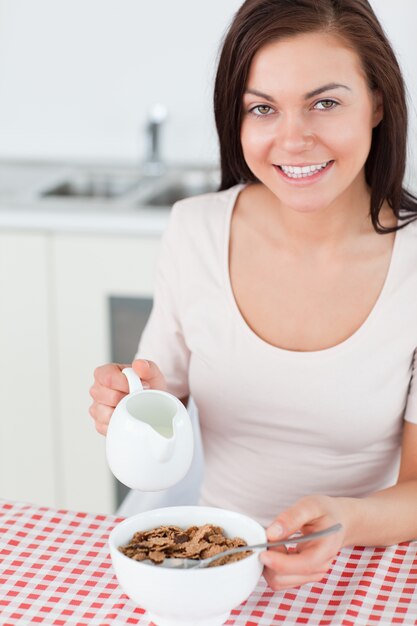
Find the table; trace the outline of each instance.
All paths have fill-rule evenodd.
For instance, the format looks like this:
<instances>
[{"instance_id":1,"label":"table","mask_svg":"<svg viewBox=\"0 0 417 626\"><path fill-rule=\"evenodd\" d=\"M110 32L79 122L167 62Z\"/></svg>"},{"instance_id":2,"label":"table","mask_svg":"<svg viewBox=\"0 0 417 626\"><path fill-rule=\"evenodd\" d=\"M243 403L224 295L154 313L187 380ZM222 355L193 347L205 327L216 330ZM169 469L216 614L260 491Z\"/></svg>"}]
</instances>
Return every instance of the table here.
<instances>
[{"instance_id":1,"label":"table","mask_svg":"<svg viewBox=\"0 0 417 626\"><path fill-rule=\"evenodd\" d=\"M41 624L45 626L115 626L134 625L147 626L151 624L144 610L133 603L121 590L113 573L107 542L109 533L120 519L113 516L53 509L30 504L0 500L0 625L5 626ZM346 548L341 551L328 574L320 583L311 583L298 589L281 592L270 591L262 578L249 599L231 613L226 626L275 626L279 625L350 626L391 625L396 624L417 625L417 542L382 548Z\"/></svg>"}]
</instances>

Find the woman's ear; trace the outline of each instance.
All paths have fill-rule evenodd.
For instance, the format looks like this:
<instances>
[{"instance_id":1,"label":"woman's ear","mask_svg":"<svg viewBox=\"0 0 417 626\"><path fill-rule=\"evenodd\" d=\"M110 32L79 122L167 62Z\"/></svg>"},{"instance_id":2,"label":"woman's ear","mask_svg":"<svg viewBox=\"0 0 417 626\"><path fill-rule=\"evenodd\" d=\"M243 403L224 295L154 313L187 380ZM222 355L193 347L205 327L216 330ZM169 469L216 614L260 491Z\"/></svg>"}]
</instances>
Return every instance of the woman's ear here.
<instances>
[{"instance_id":1,"label":"woman's ear","mask_svg":"<svg viewBox=\"0 0 417 626\"><path fill-rule=\"evenodd\" d=\"M383 110L383 100L382 93L377 89L372 92L374 108L373 109L373 129L380 123L383 118L384 111Z\"/></svg>"}]
</instances>

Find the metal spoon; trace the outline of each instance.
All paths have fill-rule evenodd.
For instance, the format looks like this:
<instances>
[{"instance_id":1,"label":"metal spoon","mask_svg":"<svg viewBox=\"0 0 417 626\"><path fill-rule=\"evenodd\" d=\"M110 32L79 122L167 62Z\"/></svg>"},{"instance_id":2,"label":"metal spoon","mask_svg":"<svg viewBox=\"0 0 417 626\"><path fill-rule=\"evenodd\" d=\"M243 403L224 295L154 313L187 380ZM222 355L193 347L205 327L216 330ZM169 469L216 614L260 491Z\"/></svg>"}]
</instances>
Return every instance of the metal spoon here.
<instances>
[{"instance_id":1,"label":"metal spoon","mask_svg":"<svg viewBox=\"0 0 417 626\"><path fill-rule=\"evenodd\" d=\"M293 536L286 539L253 545L236 547L225 551L205 559L171 558L166 558L161 566L165 568L176 569L198 569L207 567L211 563L219 558L241 552L250 551L260 551L265 549L282 545L295 544L303 543L338 532L342 529L342 524L338 523L328 528L320 531L304 535ZM154 566L157 564L147 559L139 562Z\"/></svg>"}]
</instances>

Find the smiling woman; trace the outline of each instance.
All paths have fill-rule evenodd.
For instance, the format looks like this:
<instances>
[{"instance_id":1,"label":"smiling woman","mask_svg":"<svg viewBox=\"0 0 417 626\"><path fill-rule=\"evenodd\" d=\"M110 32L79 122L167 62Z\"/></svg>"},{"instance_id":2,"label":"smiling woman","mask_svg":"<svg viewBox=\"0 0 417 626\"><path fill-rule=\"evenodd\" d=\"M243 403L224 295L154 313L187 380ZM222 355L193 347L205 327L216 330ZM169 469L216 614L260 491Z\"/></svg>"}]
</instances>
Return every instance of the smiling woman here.
<instances>
[{"instance_id":1,"label":"smiling woman","mask_svg":"<svg viewBox=\"0 0 417 626\"><path fill-rule=\"evenodd\" d=\"M163 243L153 309L132 367L154 389L167 389L181 399L191 396L199 409L205 464L200 504L241 511L268 526L268 539L275 540L299 531L307 534L341 522L344 530L319 542L304 543L296 554L273 550L264 553L265 576L272 589L282 589L321 579L342 545L387 545L417 536L417 380L417 200L403 187L408 123L402 76L391 48L367 0L246 0L236 15L225 38L217 72L214 101L221 156L222 190L176 204ZM98 431L104 434L115 404L128 391L119 365L109 364L96 369L91 412Z\"/></svg>"}]
</instances>

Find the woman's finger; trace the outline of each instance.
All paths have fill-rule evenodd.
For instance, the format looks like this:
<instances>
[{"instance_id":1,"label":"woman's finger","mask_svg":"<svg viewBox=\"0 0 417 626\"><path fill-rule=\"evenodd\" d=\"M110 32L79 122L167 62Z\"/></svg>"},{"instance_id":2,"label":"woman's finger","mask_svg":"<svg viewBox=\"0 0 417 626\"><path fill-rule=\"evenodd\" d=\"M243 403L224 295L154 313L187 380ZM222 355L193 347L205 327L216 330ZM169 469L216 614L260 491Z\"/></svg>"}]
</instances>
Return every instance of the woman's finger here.
<instances>
[{"instance_id":1,"label":"woman's finger","mask_svg":"<svg viewBox=\"0 0 417 626\"><path fill-rule=\"evenodd\" d=\"M104 425L96 423L95 422L95 427L97 432L102 435L105 436L107 435L108 427L108 425Z\"/></svg>"},{"instance_id":2,"label":"woman's finger","mask_svg":"<svg viewBox=\"0 0 417 626\"><path fill-rule=\"evenodd\" d=\"M150 388L165 391L167 387L165 379L162 373L157 365L152 361L147 360L143 359L137 359L132 362L132 367L141 380L149 384Z\"/></svg>"},{"instance_id":3,"label":"woman's finger","mask_svg":"<svg viewBox=\"0 0 417 626\"><path fill-rule=\"evenodd\" d=\"M317 545L317 542L306 544L300 548L298 552L291 551L287 554L271 549L261 553L260 558L264 565L280 575L287 576L285 575L293 576L291 575L307 576L318 571L322 571L325 566L336 556L338 549L333 543L329 545L322 540L321 543L326 545Z\"/></svg>"},{"instance_id":4,"label":"woman's finger","mask_svg":"<svg viewBox=\"0 0 417 626\"><path fill-rule=\"evenodd\" d=\"M94 376L95 384L121 392L126 395L129 391L129 385L126 376L122 372L123 369L131 366L120 364L112 363L97 367L94 371Z\"/></svg>"},{"instance_id":5,"label":"woman's finger","mask_svg":"<svg viewBox=\"0 0 417 626\"><path fill-rule=\"evenodd\" d=\"M108 424L112 415L114 411L114 407L109 406L102 404L97 403L93 403L90 407L89 412L92 418L98 423L104 424Z\"/></svg>"},{"instance_id":6,"label":"woman's finger","mask_svg":"<svg viewBox=\"0 0 417 626\"><path fill-rule=\"evenodd\" d=\"M126 396L126 392L119 391L112 388L107 387L97 382L90 388L90 395L93 399L97 403L106 405L110 407L116 407L119 402Z\"/></svg>"},{"instance_id":7,"label":"woman's finger","mask_svg":"<svg viewBox=\"0 0 417 626\"><path fill-rule=\"evenodd\" d=\"M264 572L264 577L270 588L275 591L278 591L291 588L298 587L307 583L315 582L319 582L327 575L327 571L316 572L307 576L292 575L282 576L278 575L271 570L267 569Z\"/></svg>"},{"instance_id":8,"label":"woman's finger","mask_svg":"<svg viewBox=\"0 0 417 626\"><path fill-rule=\"evenodd\" d=\"M96 403L93 403L89 409L89 414L93 419L95 423L95 427L97 431L101 434L106 435L111 416L112 416L114 409L113 407L108 406Z\"/></svg>"},{"instance_id":9,"label":"woman's finger","mask_svg":"<svg viewBox=\"0 0 417 626\"><path fill-rule=\"evenodd\" d=\"M273 522L267 529L267 536L270 541L287 537L294 533L303 529L307 532L311 529L319 530L317 523L327 511L326 505L327 501L326 496L308 496L301 499L292 506L281 512Z\"/></svg>"}]
</instances>

